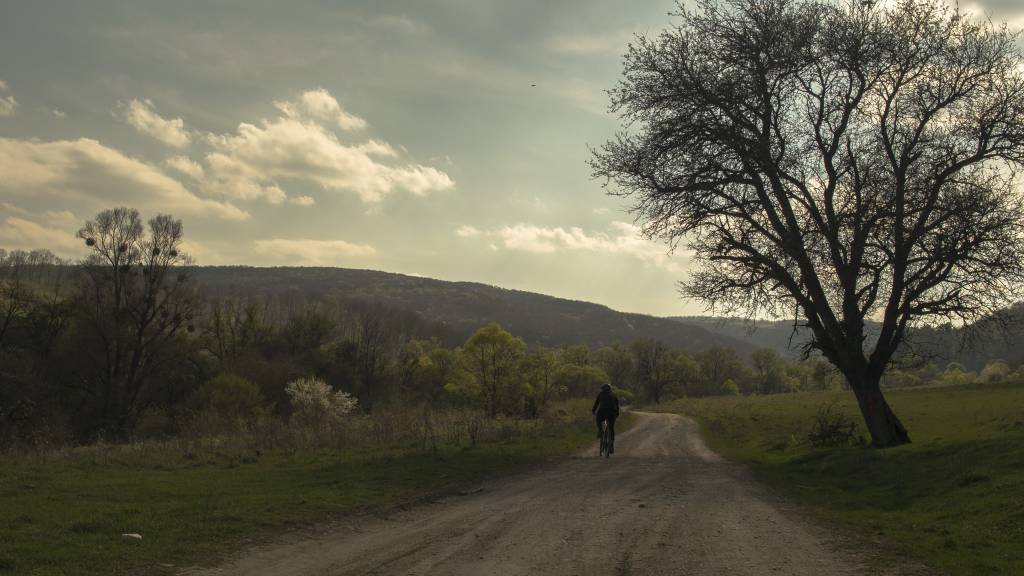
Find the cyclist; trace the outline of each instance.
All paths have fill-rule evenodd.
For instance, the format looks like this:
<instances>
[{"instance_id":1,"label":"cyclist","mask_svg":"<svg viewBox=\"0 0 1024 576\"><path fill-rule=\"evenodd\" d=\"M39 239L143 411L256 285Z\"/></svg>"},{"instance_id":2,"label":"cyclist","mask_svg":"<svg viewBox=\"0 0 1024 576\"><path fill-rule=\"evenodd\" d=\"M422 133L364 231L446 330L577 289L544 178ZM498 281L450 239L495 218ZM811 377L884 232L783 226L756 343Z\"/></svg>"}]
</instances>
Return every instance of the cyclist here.
<instances>
[{"instance_id":1,"label":"cyclist","mask_svg":"<svg viewBox=\"0 0 1024 576\"><path fill-rule=\"evenodd\" d=\"M598 433L600 439L602 422L607 421L609 432L609 454L614 453L614 424L615 420L619 415L619 400L612 390L610 384L603 384L592 408L592 412L596 417Z\"/></svg>"}]
</instances>

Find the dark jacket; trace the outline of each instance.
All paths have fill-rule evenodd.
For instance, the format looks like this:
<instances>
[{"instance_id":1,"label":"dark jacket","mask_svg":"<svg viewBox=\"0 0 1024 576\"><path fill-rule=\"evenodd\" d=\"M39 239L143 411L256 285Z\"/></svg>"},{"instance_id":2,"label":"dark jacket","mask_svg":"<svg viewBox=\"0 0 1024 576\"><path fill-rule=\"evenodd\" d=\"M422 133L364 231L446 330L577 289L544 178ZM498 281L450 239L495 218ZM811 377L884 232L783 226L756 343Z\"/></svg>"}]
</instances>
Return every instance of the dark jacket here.
<instances>
[{"instance_id":1,"label":"dark jacket","mask_svg":"<svg viewBox=\"0 0 1024 576\"><path fill-rule=\"evenodd\" d=\"M619 401L616 395L610 390L602 390L598 395L592 408L592 413L596 415L601 419L614 419L618 417L619 413Z\"/></svg>"}]
</instances>

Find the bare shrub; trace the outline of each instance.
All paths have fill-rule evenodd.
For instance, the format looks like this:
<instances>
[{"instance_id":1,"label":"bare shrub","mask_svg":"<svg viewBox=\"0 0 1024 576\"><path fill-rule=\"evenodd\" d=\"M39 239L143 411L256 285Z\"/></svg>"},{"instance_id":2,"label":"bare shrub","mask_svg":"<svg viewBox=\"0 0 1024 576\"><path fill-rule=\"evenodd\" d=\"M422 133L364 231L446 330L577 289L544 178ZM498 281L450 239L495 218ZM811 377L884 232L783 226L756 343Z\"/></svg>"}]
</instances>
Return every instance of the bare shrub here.
<instances>
[{"instance_id":1,"label":"bare shrub","mask_svg":"<svg viewBox=\"0 0 1024 576\"><path fill-rule=\"evenodd\" d=\"M862 439L858 439L855 434L857 425L852 419L838 410L836 403L832 402L821 406L814 418L810 432L807 437L811 447L833 447L861 443Z\"/></svg>"}]
</instances>

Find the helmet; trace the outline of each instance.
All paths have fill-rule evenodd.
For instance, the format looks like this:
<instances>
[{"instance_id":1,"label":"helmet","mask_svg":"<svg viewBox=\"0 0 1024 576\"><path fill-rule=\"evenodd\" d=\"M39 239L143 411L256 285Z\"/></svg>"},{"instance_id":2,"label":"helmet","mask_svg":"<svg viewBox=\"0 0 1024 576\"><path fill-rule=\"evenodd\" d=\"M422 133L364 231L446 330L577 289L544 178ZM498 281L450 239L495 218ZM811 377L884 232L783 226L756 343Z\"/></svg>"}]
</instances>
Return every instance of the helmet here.
<instances>
[{"instance_id":1,"label":"helmet","mask_svg":"<svg viewBox=\"0 0 1024 576\"><path fill-rule=\"evenodd\" d=\"M611 385L607 383L606 383L601 386L601 390L604 391L610 391L611 389Z\"/></svg>"}]
</instances>

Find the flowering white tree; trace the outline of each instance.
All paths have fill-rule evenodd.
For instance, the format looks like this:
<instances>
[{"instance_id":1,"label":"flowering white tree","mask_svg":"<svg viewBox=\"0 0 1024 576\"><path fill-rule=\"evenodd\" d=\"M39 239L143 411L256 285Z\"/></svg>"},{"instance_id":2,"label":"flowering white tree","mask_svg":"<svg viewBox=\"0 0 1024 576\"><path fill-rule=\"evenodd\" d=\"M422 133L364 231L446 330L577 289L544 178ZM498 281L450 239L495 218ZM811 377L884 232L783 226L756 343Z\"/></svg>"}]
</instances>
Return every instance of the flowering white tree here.
<instances>
[{"instance_id":1,"label":"flowering white tree","mask_svg":"<svg viewBox=\"0 0 1024 576\"><path fill-rule=\"evenodd\" d=\"M344 391L335 390L320 378L314 377L296 379L286 386L285 391L288 396L292 409L292 420L303 424L331 426L339 423L345 415L350 414L356 407L358 403L357 399Z\"/></svg>"}]
</instances>

